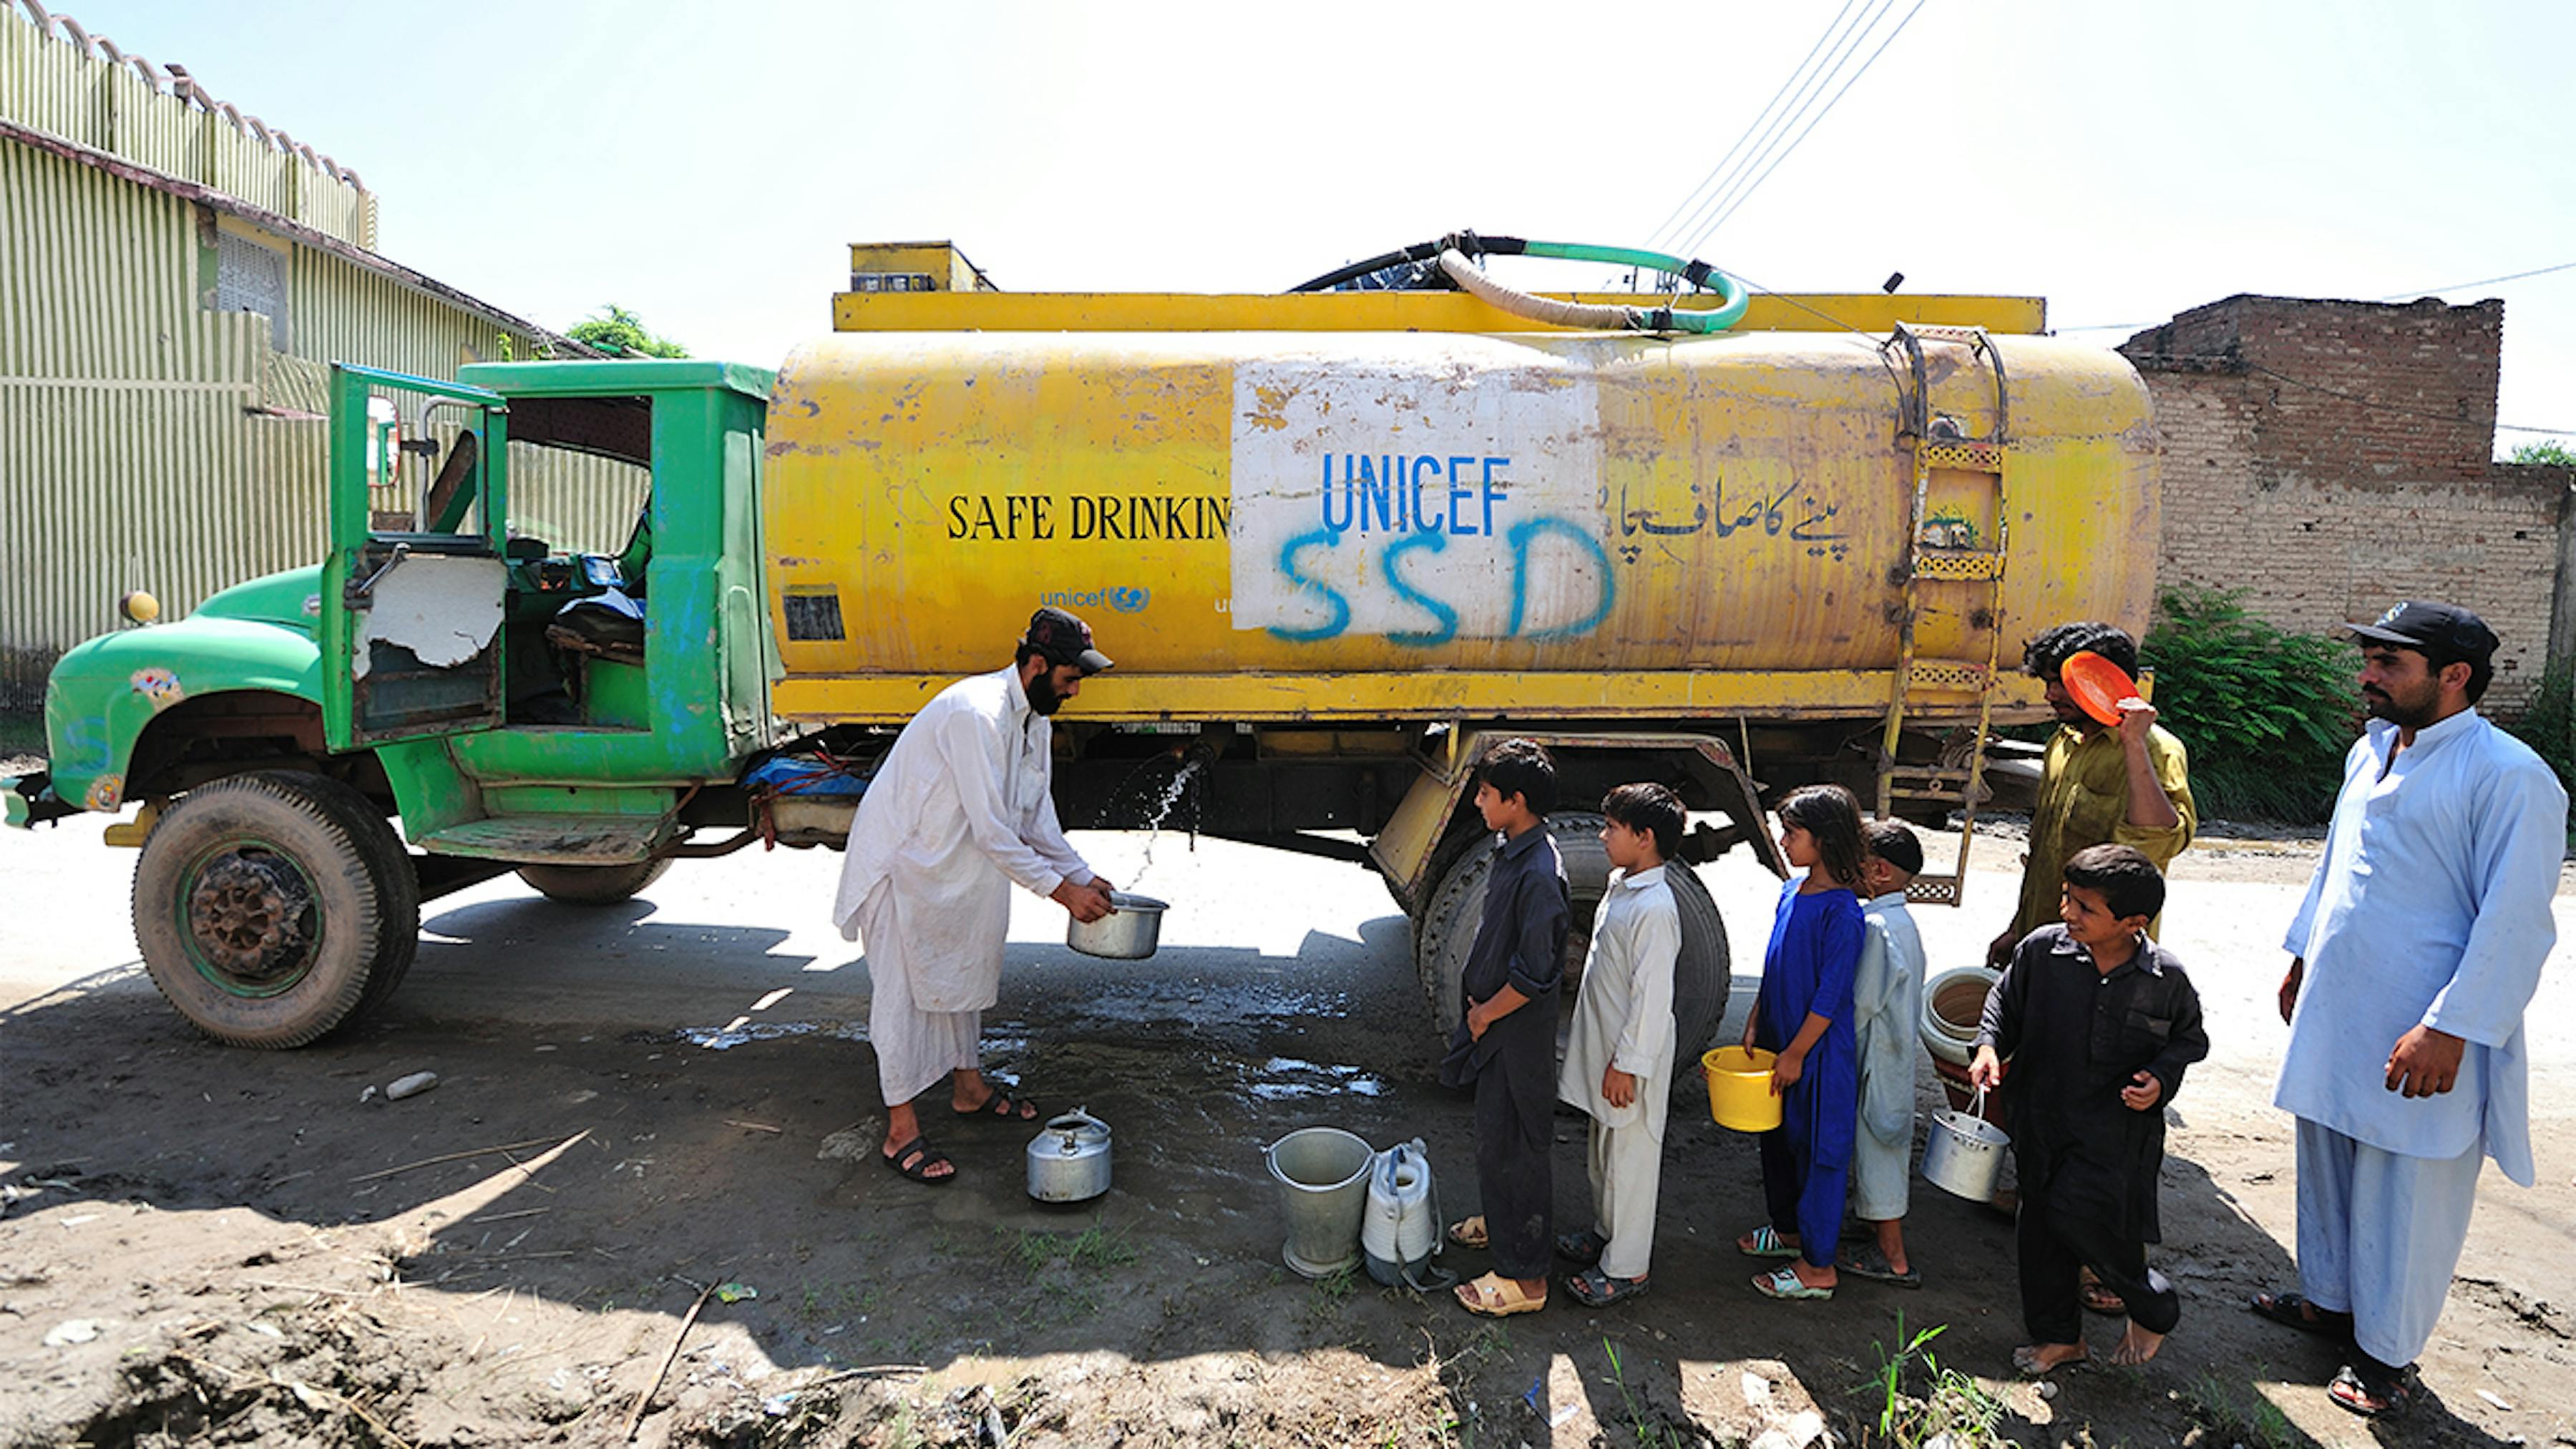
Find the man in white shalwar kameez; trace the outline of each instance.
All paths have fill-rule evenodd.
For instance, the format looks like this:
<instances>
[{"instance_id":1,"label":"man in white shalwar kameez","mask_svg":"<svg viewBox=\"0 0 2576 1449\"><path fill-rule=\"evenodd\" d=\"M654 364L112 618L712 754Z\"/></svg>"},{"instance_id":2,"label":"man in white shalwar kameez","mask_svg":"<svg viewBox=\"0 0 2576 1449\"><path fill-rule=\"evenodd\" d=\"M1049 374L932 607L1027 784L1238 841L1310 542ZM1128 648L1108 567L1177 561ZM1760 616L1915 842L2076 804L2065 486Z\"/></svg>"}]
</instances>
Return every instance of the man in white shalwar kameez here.
<instances>
[{"instance_id":1,"label":"man in white shalwar kameez","mask_svg":"<svg viewBox=\"0 0 2576 1449\"><path fill-rule=\"evenodd\" d=\"M1863 870L1872 897L1863 905L1866 931L1854 978L1854 1031L1859 1060L1859 1130L1854 1137L1849 1191L1852 1215L1875 1230L1875 1243L1849 1257L1842 1266L1859 1276L1911 1288L1920 1286L1921 1276L1911 1265L1901 1229L1910 1204L1909 1181L1916 1099L1918 1037L1927 962L1918 929L1906 906L1906 888L1924 865L1920 841L1902 821L1871 821L1863 829L1870 853Z\"/></svg>"},{"instance_id":2,"label":"man in white shalwar kameez","mask_svg":"<svg viewBox=\"0 0 2576 1449\"><path fill-rule=\"evenodd\" d=\"M2414 1360L2430 1337L2462 1250L2482 1161L2489 1156L2514 1183L2534 1182L2527 1116L2527 1063L2522 1018L2555 939L2550 907L2566 842L2566 794L2548 765L2474 709L2490 678L2496 638L2473 612L2412 600L2353 630L2363 645L2361 688L2371 722L2349 757L2324 856L2284 942L2294 958L2279 993L2290 1031L2275 1100L2296 1122L2299 1291L2256 1295L2254 1310L2298 1330L2351 1341L2356 1355L2328 1388L2337 1405L2368 1416L2405 1410L2415 1393Z\"/></svg>"},{"instance_id":3,"label":"man in white shalwar kameez","mask_svg":"<svg viewBox=\"0 0 2576 1449\"><path fill-rule=\"evenodd\" d=\"M1569 1291L1586 1306L1603 1307L1643 1293L1648 1276L1659 1193L1660 1167L1677 1047L1672 1005L1681 939L1678 910L1666 877L1668 852L1677 849L1685 817L1679 798L1660 784L1620 786L1605 799L1602 838L1615 871L1597 911L1558 1087L1559 1098L1590 1115L1588 1170L1595 1211L1593 1228L1559 1236L1556 1251L1589 1269L1568 1280Z\"/></svg>"},{"instance_id":4,"label":"man in white shalwar kameez","mask_svg":"<svg viewBox=\"0 0 2576 1449\"><path fill-rule=\"evenodd\" d=\"M905 726L867 786L852 826L833 918L846 938L862 940L872 987L869 1029L889 1118L882 1156L889 1168L916 1182L951 1181L955 1166L926 1142L912 1102L942 1077L952 1077L956 1116L1033 1122L1038 1108L992 1088L979 1073L980 1014L997 1000L1013 883L1057 901L1083 922L1110 914L1110 886L1079 857L1063 834L1051 796L1051 713L1091 674L1112 667L1083 622L1061 609L1044 608L1033 617L1012 667L951 684Z\"/></svg>"}]
</instances>

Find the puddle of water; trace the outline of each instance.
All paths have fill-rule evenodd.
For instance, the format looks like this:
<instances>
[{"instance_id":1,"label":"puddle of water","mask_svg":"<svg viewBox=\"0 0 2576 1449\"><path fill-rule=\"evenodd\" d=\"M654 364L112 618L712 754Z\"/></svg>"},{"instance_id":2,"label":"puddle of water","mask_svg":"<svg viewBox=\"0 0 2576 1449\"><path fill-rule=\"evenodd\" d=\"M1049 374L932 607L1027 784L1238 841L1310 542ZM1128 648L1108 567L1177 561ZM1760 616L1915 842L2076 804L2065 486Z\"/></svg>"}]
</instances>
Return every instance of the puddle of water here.
<instances>
[{"instance_id":1,"label":"puddle of water","mask_svg":"<svg viewBox=\"0 0 2576 1449\"><path fill-rule=\"evenodd\" d=\"M1269 1080L1247 1082L1245 1089L1255 1097L1269 1102L1335 1095L1384 1096L1387 1090L1384 1080L1353 1065L1324 1065L1292 1058L1273 1057L1257 1069L1258 1075Z\"/></svg>"},{"instance_id":2,"label":"puddle of water","mask_svg":"<svg viewBox=\"0 0 2576 1449\"><path fill-rule=\"evenodd\" d=\"M1347 1015L1351 999L1344 993L1321 993L1255 983L1234 982L1223 985L1137 983L1113 995L1103 995L1082 1003L1083 1020L1131 1024L1178 1020L1199 1028L1226 1023L1245 1023L1271 1019L1307 1019Z\"/></svg>"},{"instance_id":3,"label":"puddle of water","mask_svg":"<svg viewBox=\"0 0 2576 1449\"><path fill-rule=\"evenodd\" d=\"M674 1033L676 1037L707 1050L721 1051L756 1040L770 1040L811 1034L821 1029L815 1023L795 1022L765 1022L713 1027L680 1028Z\"/></svg>"}]
</instances>

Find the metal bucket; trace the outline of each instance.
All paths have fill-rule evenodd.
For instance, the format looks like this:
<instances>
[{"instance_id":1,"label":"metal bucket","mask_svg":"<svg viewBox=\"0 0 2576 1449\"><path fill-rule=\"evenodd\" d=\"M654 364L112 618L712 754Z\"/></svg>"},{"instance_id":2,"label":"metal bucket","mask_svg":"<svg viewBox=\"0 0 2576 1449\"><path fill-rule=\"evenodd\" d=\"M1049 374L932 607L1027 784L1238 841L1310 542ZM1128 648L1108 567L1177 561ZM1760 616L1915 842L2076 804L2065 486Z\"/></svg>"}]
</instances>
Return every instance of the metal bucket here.
<instances>
[{"instance_id":1,"label":"metal bucket","mask_svg":"<svg viewBox=\"0 0 2576 1449\"><path fill-rule=\"evenodd\" d=\"M1160 923L1169 904L1158 899L1116 890L1109 895L1115 912L1094 922L1068 921L1067 944L1073 950L1096 957L1125 960L1142 959L1152 956L1157 948Z\"/></svg>"},{"instance_id":2,"label":"metal bucket","mask_svg":"<svg viewBox=\"0 0 2576 1449\"><path fill-rule=\"evenodd\" d=\"M1295 1130L1262 1150L1271 1175L1279 1182L1287 1234L1282 1257L1289 1268L1306 1278L1322 1279L1348 1268L1359 1259L1361 1226L1367 1203L1367 1183L1377 1155L1367 1142L1354 1134L1327 1126Z\"/></svg>"},{"instance_id":3,"label":"metal bucket","mask_svg":"<svg viewBox=\"0 0 2576 1449\"><path fill-rule=\"evenodd\" d=\"M1986 1094L1980 1090L1970 1111L1940 1111L1932 1117L1921 1168L1924 1178L1937 1187L1973 1202L1990 1202L1994 1198L2010 1139L2007 1133L1978 1116Z\"/></svg>"}]
</instances>

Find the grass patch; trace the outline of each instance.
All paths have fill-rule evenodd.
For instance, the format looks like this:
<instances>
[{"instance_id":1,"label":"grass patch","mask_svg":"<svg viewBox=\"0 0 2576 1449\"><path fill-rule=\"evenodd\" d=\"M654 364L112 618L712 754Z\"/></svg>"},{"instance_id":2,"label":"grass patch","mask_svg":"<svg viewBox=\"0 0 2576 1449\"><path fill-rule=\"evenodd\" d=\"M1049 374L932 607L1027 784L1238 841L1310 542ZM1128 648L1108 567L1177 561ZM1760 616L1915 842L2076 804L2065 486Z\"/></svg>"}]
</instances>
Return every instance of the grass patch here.
<instances>
[{"instance_id":1,"label":"grass patch","mask_svg":"<svg viewBox=\"0 0 2576 1449\"><path fill-rule=\"evenodd\" d=\"M1613 1384L1617 1391L1635 1443L1642 1449L1686 1449L1696 1438L1686 1441L1679 1432L1657 1419L1651 1421L1636 1392L1632 1391L1625 1378L1623 1361L1615 1342L1605 1337L1602 1341L1608 1361Z\"/></svg>"},{"instance_id":2,"label":"grass patch","mask_svg":"<svg viewBox=\"0 0 2576 1449\"><path fill-rule=\"evenodd\" d=\"M2204 1372L2194 1380L2184 1395L2186 1411L2209 1430L2213 1438L2250 1449L2291 1449L2305 1441L2283 1411L2248 1383L2243 1401L2215 1374Z\"/></svg>"},{"instance_id":3,"label":"grass patch","mask_svg":"<svg viewBox=\"0 0 2576 1449\"><path fill-rule=\"evenodd\" d=\"M1947 1329L1941 1324L1907 1336L1900 1310L1895 1335L1902 1346L1891 1356L1883 1343L1873 1342L1880 1366L1851 1393L1877 1399L1878 1411L1875 1422L1864 1423L1861 1442L1914 1449L1937 1441L1954 1449L1987 1449L2007 1443L1996 1430L2006 1406L1977 1379L1940 1364L1928 1345Z\"/></svg>"},{"instance_id":4,"label":"grass patch","mask_svg":"<svg viewBox=\"0 0 2576 1449\"><path fill-rule=\"evenodd\" d=\"M1097 1224L1078 1234L1069 1235L1033 1230L1014 1231L997 1225L993 1231L1008 1260L1016 1263L1026 1277L1034 1278L1058 1261L1077 1271L1104 1272L1134 1263L1140 1253L1123 1228L1115 1231Z\"/></svg>"}]
</instances>

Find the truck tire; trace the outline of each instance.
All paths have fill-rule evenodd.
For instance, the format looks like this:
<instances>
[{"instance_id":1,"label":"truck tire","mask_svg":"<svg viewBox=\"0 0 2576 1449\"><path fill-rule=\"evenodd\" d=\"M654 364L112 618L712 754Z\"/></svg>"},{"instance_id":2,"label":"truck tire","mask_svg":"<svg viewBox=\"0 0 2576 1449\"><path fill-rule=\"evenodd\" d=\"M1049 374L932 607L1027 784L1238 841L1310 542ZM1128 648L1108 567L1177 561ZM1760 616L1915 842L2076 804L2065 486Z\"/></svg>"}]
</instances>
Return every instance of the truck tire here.
<instances>
[{"instance_id":1,"label":"truck tire","mask_svg":"<svg viewBox=\"0 0 2576 1449\"><path fill-rule=\"evenodd\" d=\"M1730 954L1722 920L1705 887L1687 865L1676 863L1667 873L1680 918L1683 939L1675 973L1676 1086L1699 1083L1695 1063L1725 1016L1731 985ZM1485 890L1497 849L1489 837L1456 855L1442 874L1416 928L1416 966L1443 1048L1461 1019L1460 985L1466 960L1482 916ZM1565 1010L1569 1015L1588 941L1589 927L1607 884L1610 868L1599 834L1604 819L1593 813L1563 811L1546 822L1565 869L1576 929L1569 935Z\"/></svg>"},{"instance_id":2,"label":"truck tire","mask_svg":"<svg viewBox=\"0 0 2576 1449\"><path fill-rule=\"evenodd\" d=\"M229 777L192 790L163 812L143 847L133 887L133 921L146 968L165 999L204 1034L232 1045L283 1050L315 1041L382 999L407 968L418 943L417 883L388 824L356 790L319 776L295 772L262 772Z\"/></svg>"},{"instance_id":3,"label":"truck tire","mask_svg":"<svg viewBox=\"0 0 2576 1449\"><path fill-rule=\"evenodd\" d=\"M523 881L553 901L580 905L606 905L624 901L648 887L665 873L672 862L668 858L638 863L597 866L559 865L527 865L516 868Z\"/></svg>"}]
</instances>

